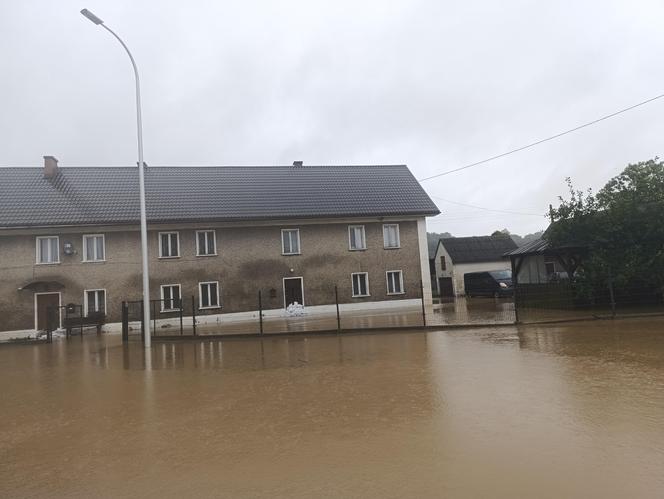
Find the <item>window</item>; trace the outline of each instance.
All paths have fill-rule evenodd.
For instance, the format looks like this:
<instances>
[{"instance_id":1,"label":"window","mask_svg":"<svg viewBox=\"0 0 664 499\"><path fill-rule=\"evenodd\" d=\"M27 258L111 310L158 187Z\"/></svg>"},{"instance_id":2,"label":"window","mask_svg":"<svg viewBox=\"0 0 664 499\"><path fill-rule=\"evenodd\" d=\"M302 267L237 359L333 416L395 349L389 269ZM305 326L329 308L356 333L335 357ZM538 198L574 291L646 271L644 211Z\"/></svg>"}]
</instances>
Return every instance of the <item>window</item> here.
<instances>
[{"instance_id":1,"label":"window","mask_svg":"<svg viewBox=\"0 0 664 499\"><path fill-rule=\"evenodd\" d=\"M549 257L545 257L545 271L547 275L549 277L555 274L555 260Z\"/></svg>"},{"instance_id":2,"label":"window","mask_svg":"<svg viewBox=\"0 0 664 499\"><path fill-rule=\"evenodd\" d=\"M209 230L205 231L196 231L197 239L197 256L209 256L216 255L216 234L214 230Z\"/></svg>"},{"instance_id":3,"label":"window","mask_svg":"<svg viewBox=\"0 0 664 499\"><path fill-rule=\"evenodd\" d=\"M83 235L83 261L86 262L105 261L105 240L104 235Z\"/></svg>"},{"instance_id":4,"label":"window","mask_svg":"<svg viewBox=\"0 0 664 499\"><path fill-rule=\"evenodd\" d=\"M384 224L383 227L384 244L384 248L400 248L399 228L399 224Z\"/></svg>"},{"instance_id":5,"label":"window","mask_svg":"<svg viewBox=\"0 0 664 499\"><path fill-rule=\"evenodd\" d=\"M84 296L85 315L89 316L96 313L102 314L106 314L106 291L102 289L95 290L86 290Z\"/></svg>"},{"instance_id":6,"label":"window","mask_svg":"<svg viewBox=\"0 0 664 499\"><path fill-rule=\"evenodd\" d=\"M282 254L287 255L300 254L300 242L299 229L282 229L281 233L282 237Z\"/></svg>"},{"instance_id":7,"label":"window","mask_svg":"<svg viewBox=\"0 0 664 499\"><path fill-rule=\"evenodd\" d=\"M219 289L218 282L200 282L199 285L199 309L220 308L219 301Z\"/></svg>"},{"instance_id":8,"label":"window","mask_svg":"<svg viewBox=\"0 0 664 499\"><path fill-rule=\"evenodd\" d=\"M180 284L175 284L171 285L161 285L161 312L170 311L174 311L179 310L181 293L180 292Z\"/></svg>"},{"instance_id":9,"label":"window","mask_svg":"<svg viewBox=\"0 0 664 499\"><path fill-rule=\"evenodd\" d=\"M179 232L159 232L159 250L160 258L172 258L179 257Z\"/></svg>"},{"instance_id":10,"label":"window","mask_svg":"<svg viewBox=\"0 0 664 499\"><path fill-rule=\"evenodd\" d=\"M402 271L399 270L395 271L386 271L387 285L387 294L391 295L404 293L403 284L403 280Z\"/></svg>"},{"instance_id":11,"label":"window","mask_svg":"<svg viewBox=\"0 0 664 499\"><path fill-rule=\"evenodd\" d=\"M446 261L445 256L441 256L440 258L440 262L441 270L446 270Z\"/></svg>"},{"instance_id":12,"label":"window","mask_svg":"<svg viewBox=\"0 0 664 499\"><path fill-rule=\"evenodd\" d=\"M37 263L42 264L48 264L59 263L59 237L57 236L36 237L37 253Z\"/></svg>"},{"instance_id":13,"label":"window","mask_svg":"<svg viewBox=\"0 0 664 499\"><path fill-rule=\"evenodd\" d=\"M351 274L352 278L352 297L358 297L369 296L368 279L368 273L364 272L362 273L355 273Z\"/></svg>"},{"instance_id":14,"label":"window","mask_svg":"<svg viewBox=\"0 0 664 499\"><path fill-rule=\"evenodd\" d=\"M352 225L348 227L349 233L349 250L365 250L366 248L365 229L363 225Z\"/></svg>"}]
</instances>

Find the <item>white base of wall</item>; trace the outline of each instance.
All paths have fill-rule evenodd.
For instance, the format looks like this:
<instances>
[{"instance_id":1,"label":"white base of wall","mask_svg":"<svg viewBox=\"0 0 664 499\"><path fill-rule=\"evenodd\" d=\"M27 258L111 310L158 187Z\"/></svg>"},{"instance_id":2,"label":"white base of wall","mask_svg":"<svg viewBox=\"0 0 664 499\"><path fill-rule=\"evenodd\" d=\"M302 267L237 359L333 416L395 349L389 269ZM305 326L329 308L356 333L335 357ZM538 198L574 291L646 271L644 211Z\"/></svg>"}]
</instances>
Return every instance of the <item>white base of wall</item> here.
<instances>
[{"instance_id":1,"label":"white base of wall","mask_svg":"<svg viewBox=\"0 0 664 499\"><path fill-rule=\"evenodd\" d=\"M421 306L421 299L404 299L402 300L394 300L340 304L339 307L340 313L349 312L386 310L394 308ZM210 324L222 324L226 323L259 321L258 310L245 312L197 316L197 325ZM303 317L327 316L336 314L336 304L305 307ZM7 341L11 339L16 339L34 337L38 332L33 329L0 332L0 341ZM297 318L288 315L284 309L271 309L262 311L264 319L277 318L285 319L290 318ZM179 317L156 320L157 327L171 328L172 327L179 328ZM105 324L102 329L105 333L121 333L122 327L120 322ZM183 321L184 326L192 327L192 316L184 316ZM140 321L132 321L129 326L135 330L140 328Z\"/></svg>"},{"instance_id":2,"label":"white base of wall","mask_svg":"<svg viewBox=\"0 0 664 499\"><path fill-rule=\"evenodd\" d=\"M340 312L383 310L400 307L420 306L421 302L419 299L406 299L371 302L367 302L344 304L339 305ZM237 322L259 321L258 310L245 312L196 316L196 325L213 324L221 324ZM327 316L336 314L336 304L304 307L304 317ZM296 318L288 315L284 309L271 309L263 311L263 319L278 318ZM179 317L156 320L157 327L172 328L179 328ZM121 323L109 323L103 326L103 331L110 333L121 333ZM184 316L182 325L192 327L192 316ZM129 324L135 330L140 328L140 321L134 321Z\"/></svg>"},{"instance_id":3,"label":"white base of wall","mask_svg":"<svg viewBox=\"0 0 664 499\"><path fill-rule=\"evenodd\" d=\"M25 329L27 330L22 330L6 331L0 332L0 342L13 340L14 339L22 339L33 338L37 335L37 331L33 329Z\"/></svg>"}]
</instances>

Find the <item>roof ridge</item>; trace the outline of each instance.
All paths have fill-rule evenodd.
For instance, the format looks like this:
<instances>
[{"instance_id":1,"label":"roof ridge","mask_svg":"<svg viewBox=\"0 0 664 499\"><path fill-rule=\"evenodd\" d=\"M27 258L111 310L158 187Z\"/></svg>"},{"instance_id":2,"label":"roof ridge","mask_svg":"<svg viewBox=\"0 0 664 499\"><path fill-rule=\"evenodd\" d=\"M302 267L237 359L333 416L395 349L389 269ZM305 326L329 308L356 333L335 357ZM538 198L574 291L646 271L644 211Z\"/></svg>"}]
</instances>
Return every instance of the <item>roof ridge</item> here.
<instances>
[{"instance_id":1,"label":"roof ridge","mask_svg":"<svg viewBox=\"0 0 664 499\"><path fill-rule=\"evenodd\" d=\"M365 168L400 167L407 168L406 164L320 164L312 165L295 166L291 165L151 165L147 167L148 169L165 168L287 168L300 170L304 170L312 168ZM59 166L59 169L99 168L109 169L110 168L116 169L135 168L137 167L134 165L68 165L66 166ZM6 166L0 165L0 169L42 169L44 166Z\"/></svg>"}]
</instances>

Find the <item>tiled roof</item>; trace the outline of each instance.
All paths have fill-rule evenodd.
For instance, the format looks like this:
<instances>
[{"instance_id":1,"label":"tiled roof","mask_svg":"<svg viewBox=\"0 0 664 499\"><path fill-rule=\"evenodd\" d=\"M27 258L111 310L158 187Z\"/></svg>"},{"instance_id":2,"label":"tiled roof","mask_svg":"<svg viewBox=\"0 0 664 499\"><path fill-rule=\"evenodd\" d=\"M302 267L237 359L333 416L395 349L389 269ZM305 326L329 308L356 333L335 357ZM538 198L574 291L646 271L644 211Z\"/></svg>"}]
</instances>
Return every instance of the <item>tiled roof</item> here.
<instances>
[{"instance_id":1,"label":"tiled roof","mask_svg":"<svg viewBox=\"0 0 664 499\"><path fill-rule=\"evenodd\" d=\"M498 261L504 258L505 253L517 248L516 243L508 236L480 236L478 237L458 237L441 239L440 242L446 250L454 264L463 263L469 263L493 261Z\"/></svg>"},{"instance_id":2,"label":"tiled roof","mask_svg":"<svg viewBox=\"0 0 664 499\"><path fill-rule=\"evenodd\" d=\"M147 167L145 176L148 222L227 221L327 217L424 215L433 216L440 212L405 165L389 166L329 166ZM134 167L61 167L53 180L44 178L42 168L0 167L0 227L44 226L52 225L137 223L139 216L138 169Z\"/></svg>"}]
</instances>

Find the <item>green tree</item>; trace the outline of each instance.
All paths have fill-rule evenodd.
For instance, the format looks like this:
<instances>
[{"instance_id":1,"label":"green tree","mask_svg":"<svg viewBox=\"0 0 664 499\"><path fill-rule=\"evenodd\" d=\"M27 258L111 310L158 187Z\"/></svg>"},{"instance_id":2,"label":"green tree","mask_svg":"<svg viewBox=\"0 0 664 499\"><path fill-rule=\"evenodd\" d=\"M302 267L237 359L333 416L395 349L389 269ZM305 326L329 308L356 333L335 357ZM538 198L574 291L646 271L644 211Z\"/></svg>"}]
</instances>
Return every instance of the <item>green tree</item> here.
<instances>
[{"instance_id":1,"label":"green tree","mask_svg":"<svg viewBox=\"0 0 664 499\"><path fill-rule=\"evenodd\" d=\"M553 222L545 236L553 246L585 246L589 248L589 255L584 262L576 279L592 286L598 286L609 277L619 286L626 287L637 286L662 287L664 282L664 175L664 163L655 159L628 165L622 173L612 179L595 195L591 190L583 191L576 190L567 178L570 194L568 199L560 198L560 206L553 210Z\"/></svg>"}]
</instances>

